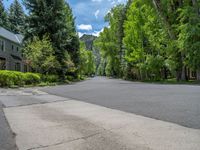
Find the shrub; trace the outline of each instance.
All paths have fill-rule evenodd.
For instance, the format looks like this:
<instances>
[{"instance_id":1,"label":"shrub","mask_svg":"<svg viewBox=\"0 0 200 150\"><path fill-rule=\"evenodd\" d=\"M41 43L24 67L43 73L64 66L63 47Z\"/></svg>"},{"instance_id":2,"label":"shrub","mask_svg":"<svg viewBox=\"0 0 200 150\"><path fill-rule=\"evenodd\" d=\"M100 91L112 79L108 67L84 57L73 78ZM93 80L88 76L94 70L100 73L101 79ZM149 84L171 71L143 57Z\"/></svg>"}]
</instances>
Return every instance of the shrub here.
<instances>
[{"instance_id":1,"label":"shrub","mask_svg":"<svg viewBox=\"0 0 200 150\"><path fill-rule=\"evenodd\" d=\"M33 73L27 72L29 73L24 73L25 78L24 79L26 85L28 85L35 84L33 85L40 83L41 80L40 75Z\"/></svg>"},{"instance_id":2,"label":"shrub","mask_svg":"<svg viewBox=\"0 0 200 150\"><path fill-rule=\"evenodd\" d=\"M36 84L40 82L40 78L39 75L32 73L24 73L15 71L1 70L0 73L0 86L3 87L21 86L22 86L30 84Z\"/></svg>"},{"instance_id":3,"label":"shrub","mask_svg":"<svg viewBox=\"0 0 200 150\"><path fill-rule=\"evenodd\" d=\"M69 81L74 81L74 77L72 76L68 76L70 75L66 76L66 79Z\"/></svg>"},{"instance_id":4,"label":"shrub","mask_svg":"<svg viewBox=\"0 0 200 150\"><path fill-rule=\"evenodd\" d=\"M43 82L50 82L48 83L58 82L59 80L59 76L57 75L42 75L41 77Z\"/></svg>"},{"instance_id":5,"label":"shrub","mask_svg":"<svg viewBox=\"0 0 200 150\"><path fill-rule=\"evenodd\" d=\"M23 86L25 84L24 80L24 76L23 73L15 71L5 71L1 70L0 73L0 84L1 86L5 86L10 87L15 85L19 86Z\"/></svg>"}]
</instances>

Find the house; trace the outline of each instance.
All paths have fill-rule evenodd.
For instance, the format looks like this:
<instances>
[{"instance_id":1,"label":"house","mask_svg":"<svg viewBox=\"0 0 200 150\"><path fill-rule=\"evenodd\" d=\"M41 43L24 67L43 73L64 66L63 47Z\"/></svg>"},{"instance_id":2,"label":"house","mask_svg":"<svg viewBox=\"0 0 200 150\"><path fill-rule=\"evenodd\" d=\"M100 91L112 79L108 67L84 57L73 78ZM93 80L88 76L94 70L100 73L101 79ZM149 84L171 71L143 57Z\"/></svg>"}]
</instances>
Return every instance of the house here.
<instances>
[{"instance_id":1,"label":"house","mask_svg":"<svg viewBox=\"0 0 200 150\"><path fill-rule=\"evenodd\" d=\"M12 70L16 71L27 72L28 70L28 68L26 64L24 63L21 50L22 50L22 46L23 36L19 34L15 34L1 27L0 28L0 70Z\"/></svg>"}]
</instances>

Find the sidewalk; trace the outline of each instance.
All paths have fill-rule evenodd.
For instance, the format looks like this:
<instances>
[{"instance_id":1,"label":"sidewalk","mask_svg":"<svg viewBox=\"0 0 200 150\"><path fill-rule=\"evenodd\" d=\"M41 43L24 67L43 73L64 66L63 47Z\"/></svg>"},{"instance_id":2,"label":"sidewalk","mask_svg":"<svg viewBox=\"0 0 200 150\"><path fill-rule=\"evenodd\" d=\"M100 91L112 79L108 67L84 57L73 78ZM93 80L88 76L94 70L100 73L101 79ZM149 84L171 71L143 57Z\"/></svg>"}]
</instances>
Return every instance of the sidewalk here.
<instances>
[{"instance_id":1,"label":"sidewalk","mask_svg":"<svg viewBox=\"0 0 200 150\"><path fill-rule=\"evenodd\" d=\"M15 143L15 137L10 129L10 128L4 115L3 108L1 101L0 102L0 149L3 150L17 150Z\"/></svg>"},{"instance_id":2,"label":"sidewalk","mask_svg":"<svg viewBox=\"0 0 200 150\"><path fill-rule=\"evenodd\" d=\"M68 101L60 101L51 103L31 105L29 106L15 107L5 108L5 113L12 129L17 134L16 139L19 150L199 150L200 144L200 130L192 129L181 126L175 124L157 120L136 115L87 103L68 99Z\"/></svg>"}]
</instances>

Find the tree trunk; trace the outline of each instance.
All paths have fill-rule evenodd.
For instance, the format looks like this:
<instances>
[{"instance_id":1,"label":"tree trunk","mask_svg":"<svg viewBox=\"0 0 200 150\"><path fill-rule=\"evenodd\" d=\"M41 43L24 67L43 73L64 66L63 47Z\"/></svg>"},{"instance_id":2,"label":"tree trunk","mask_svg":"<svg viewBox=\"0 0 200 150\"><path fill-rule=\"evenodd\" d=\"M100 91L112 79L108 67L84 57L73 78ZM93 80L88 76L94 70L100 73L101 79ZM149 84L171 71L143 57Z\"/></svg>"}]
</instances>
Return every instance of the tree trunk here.
<instances>
[{"instance_id":1,"label":"tree trunk","mask_svg":"<svg viewBox=\"0 0 200 150\"><path fill-rule=\"evenodd\" d=\"M186 68L184 64L182 67L181 77L181 81L186 81L187 77L186 76Z\"/></svg>"},{"instance_id":2,"label":"tree trunk","mask_svg":"<svg viewBox=\"0 0 200 150\"><path fill-rule=\"evenodd\" d=\"M176 75L176 80L179 81L181 80L181 74L182 70L179 68L178 70L177 68Z\"/></svg>"},{"instance_id":3,"label":"tree trunk","mask_svg":"<svg viewBox=\"0 0 200 150\"><path fill-rule=\"evenodd\" d=\"M200 69L198 69L196 75L197 73L197 77L196 77L198 82L199 80L200 82Z\"/></svg>"},{"instance_id":4,"label":"tree trunk","mask_svg":"<svg viewBox=\"0 0 200 150\"><path fill-rule=\"evenodd\" d=\"M197 8L196 9L197 14L200 15L200 9L199 9L197 0L192 0L193 7Z\"/></svg>"},{"instance_id":5,"label":"tree trunk","mask_svg":"<svg viewBox=\"0 0 200 150\"><path fill-rule=\"evenodd\" d=\"M165 80L168 79L168 71L166 67L164 67L164 78Z\"/></svg>"}]
</instances>

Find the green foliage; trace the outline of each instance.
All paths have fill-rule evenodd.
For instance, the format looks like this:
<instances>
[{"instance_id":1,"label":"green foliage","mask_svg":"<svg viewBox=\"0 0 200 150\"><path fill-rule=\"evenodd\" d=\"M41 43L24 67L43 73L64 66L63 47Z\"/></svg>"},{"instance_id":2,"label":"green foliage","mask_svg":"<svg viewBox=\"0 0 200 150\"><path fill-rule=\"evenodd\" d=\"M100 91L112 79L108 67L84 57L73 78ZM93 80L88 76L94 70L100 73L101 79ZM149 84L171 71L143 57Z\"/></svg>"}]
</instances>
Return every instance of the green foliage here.
<instances>
[{"instance_id":1,"label":"green foliage","mask_svg":"<svg viewBox=\"0 0 200 150\"><path fill-rule=\"evenodd\" d=\"M24 81L24 77L22 73L18 72L2 71L0 71L0 83L1 87L7 86L10 87L14 85L23 86L25 84Z\"/></svg>"},{"instance_id":2,"label":"green foliage","mask_svg":"<svg viewBox=\"0 0 200 150\"><path fill-rule=\"evenodd\" d=\"M31 84L35 85L39 83L40 83L41 79L39 75L38 74L27 72L29 73L23 73L25 74L22 73L24 77L25 86L26 85L31 85Z\"/></svg>"},{"instance_id":3,"label":"green foliage","mask_svg":"<svg viewBox=\"0 0 200 150\"><path fill-rule=\"evenodd\" d=\"M70 81L70 82L74 81L74 77L72 76L68 76L70 75L66 76L66 80Z\"/></svg>"},{"instance_id":4,"label":"green foliage","mask_svg":"<svg viewBox=\"0 0 200 150\"><path fill-rule=\"evenodd\" d=\"M24 73L15 71L11 71L1 70L0 73L0 86L3 87L12 87L16 86L21 87L28 85L38 85L42 86L49 85L53 85L59 82L59 76L57 75L52 75L54 74L48 75L41 74L35 73L29 73L31 72Z\"/></svg>"},{"instance_id":5,"label":"green foliage","mask_svg":"<svg viewBox=\"0 0 200 150\"><path fill-rule=\"evenodd\" d=\"M47 36L44 36L41 40L37 37L34 37L32 41L26 43L26 45L23 51L25 57L30 66L36 71L44 74L48 73L52 73L52 70L58 69L60 66L54 55L55 53L52 46L50 41Z\"/></svg>"},{"instance_id":6,"label":"green foliage","mask_svg":"<svg viewBox=\"0 0 200 150\"><path fill-rule=\"evenodd\" d=\"M84 43L81 43L80 52L80 66L79 71L81 75L86 75L90 76L94 74L95 74L95 69L96 71L95 65L95 61L94 56L92 52L93 51L86 50L85 45Z\"/></svg>"},{"instance_id":7,"label":"green foliage","mask_svg":"<svg viewBox=\"0 0 200 150\"><path fill-rule=\"evenodd\" d=\"M73 62L76 66L77 68L79 61L79 43L75 28L74 21L74 20L71 9L67 3L63 0L25 0L24 2L29 12L29 16L27 17L28 25L26 30L25 39L34 40L32 39L36 36L40 38L38 39L42 39L44 35L48 35L51 42L52 42L52 46L54 51L54 55L56 59L59 64L59 67L55 70L60 77L60 79L64 81L64 80L67 70L66 62L68 58L68 54L70 54Z\"/></svg>"},{"instance_id":8,"label":"green foliage","mask_svg":"<svg viewBox=\"0 0 200 150\"><path fill-rule=\"evenodd\" d=\"M66 75L69 80L76 78L80 78L80 76L91 75L97 72L98 75L103 75L128 78L139 80L157 80L166 79L169 77L177 78L177 80L184 80L188 79L190 72L195 71L200 81L200 11L200 2L196 0L150 0L128 0L126 5L116 5L105 17L105 21L109 23L109 27L105 27L103 31L94 43L95 50L88 51L83 43L79 43L79 39L76 31L74 18L72 10L67 2L63 0L23 0L29 12L26 22L27 24L25 32L25 37L26 45L24 52L28 62L34 70L43 74L57 74L61 80L65 81ZM17 33L22 31L25 16L21 7L17 0L14 1L9 10L8 17L1 0L0 1L0 25ZM15 80L11 80L9 84L27 84L23 81L17 80L19 74L12 74ZM58 79L53 77L47 77L46 81L48 80L53 81Z\"/></svg>"},{"instance_id":9,"label":"green foliage","mask_svg":"<svg viewBox=\"0 0 200 150\"><path fill-rule=\"evenodd\" d=\"M128 64L137 70L138 68L140 73L136 74L135 78L144 80L151 79L159 79L163 78L161 72L165 67L164 62L165 61L164 56L166 57L167 53L168 38L166 29L163 26L154 8L150 4L145 1L135 0L130 6L127 12L127 19L125 22L124 27L125 33L124 42L126 49L126 53L125 57Z\"/></svg>"},{"instance_id":10,"label":"green foliage","mask_svg":"<svg viewBox=\"0 0 200 150\"><path fill-rule=\"evenodd\" d=\"M122 75L123 73L123 68L124 56L123 58L124 52L122 40L124 35L123 24L125 17L125 6L123 5L119 5L115 7L105 16L105 20L109 22L110 28L104 28L104 30L100 35L100 36L95 42L96 47L100 49L100 51L102 58L99 68L100 68L98 72L101 74L105 74L103 72L104 71L107 76L114 76L118 77ZM105 63L106 61L105 65L106 66L102 65L104 61Z\"/></svg>"},{"instance_id":11,"label":"green foliage","mask_svg":"<svg viewBox=\"0 0 200 150\"><path fill-rule=\"evenodd\" d=\"M0 74L0 86L3 87L21 86L32 84L36 84L40 82L40 76L36 74L32 73L25 73L13 71L2 71L1 69Z\"/></svg>"},{"instance_id":12,"label":"green foliage","mask_svg":"<svg viewBox=\"0 0 200 150\"><path fill-rule=\"evenodd\" d=\"M25 14L21 5L18 0L14 0L14 1L10 6L8 16L9 24L9 28L12 32L17 33L22 33L24 32L25 20Z\"/></svg>"},{"instance_id":13,"label":"green foliage","mask_svg":"<svg viewBox=\"0 0 200 150\"><path fill-rule=\"evenodd\" d=\"M65 2L65 9L66 21L68 33L69 39L70 37L70 43L69 41L66 48L70 56L70 61L69 59L70 64L73 64L73 73L74 77L77 78L78 72L77 73L78 69L76 68L78 68L80 61L80 53L79 48L80 50L79 45L80 47L79 39L78 35L76 31L75 19L73 15L72 10L67 2L66 4ZM68 72L72 72L72 70L70 67L69 69L71 70L67 71Z\"/></svg>"},{"instance_id":14,"label":"green foliage","mask_svg":"<svg viewBox=\"0 0 200 150\"><path fill-rule=\"evenodd\" d=\"M3 0L0 0L0 26L5 28L8 29L9 29L8 17L7 12L6 12L4 7L3 4Z\"/></svg>"},{"instance_id":15,"label":"green foliage","mask_svg":"<svg viewBox=\"0 0 200 150\"><path fill-rule=\"evenodd\" d=\"M106 75L105 71L106 65L105 59L101 59L101 61L99 65L97 70L97 74L101 76L105 76Z\"/></svg>"},{"instance_id":16,"label":"green foliage","mask_svg":"<svg viewBox=\"0 0 200 150\"><path fill-rule=\"evenodd\" d=\"M179 47L182 51L183 54L184 52L185 58L184 63L193 69L193 70L200 69L200 40L199 42L200 36L200 16L197 9L200 7L200 4L195 3L197 4L195 6L191 5L186 1L184 4L184 6L178 10L179 14L179 18L180 22L178 25L178 29L179 33L177 42Z\"/></svg>"},{"instance_id":17,"label":"green foliage","mask_svg":"<svg viewBox=\"0 0 200 150\"><path fill-rule=\"evenodd\" d=\"M42 82L46 83L50 83L59 82L59 76L57 75L41 75L41 78Z\"/></svg>"},{"instance_id":18,"label":"green foliage","mask_svg":"<svg viewBox=\"0 0 200 150\"><path fill-rule=\"evenodd\" d=\"M200 4L197 0L191 1L185 1L181 0L177 1L161 0L151 0L153 1L145 0L129 0L126 6L120 5L116 6L105 16L105 20L109 23L109 28L104 28L104 31L101 33L99 38L95 41L95 45L100 49L101 57L101 62L97 70L99 75L118 76L139 80L157 80L166 79L169 77L175 77L179 80L187 80L192 69L197 72L197 79L200 79L200 41L199 43L200 35Z\"/></svg>"}]
</instances>

